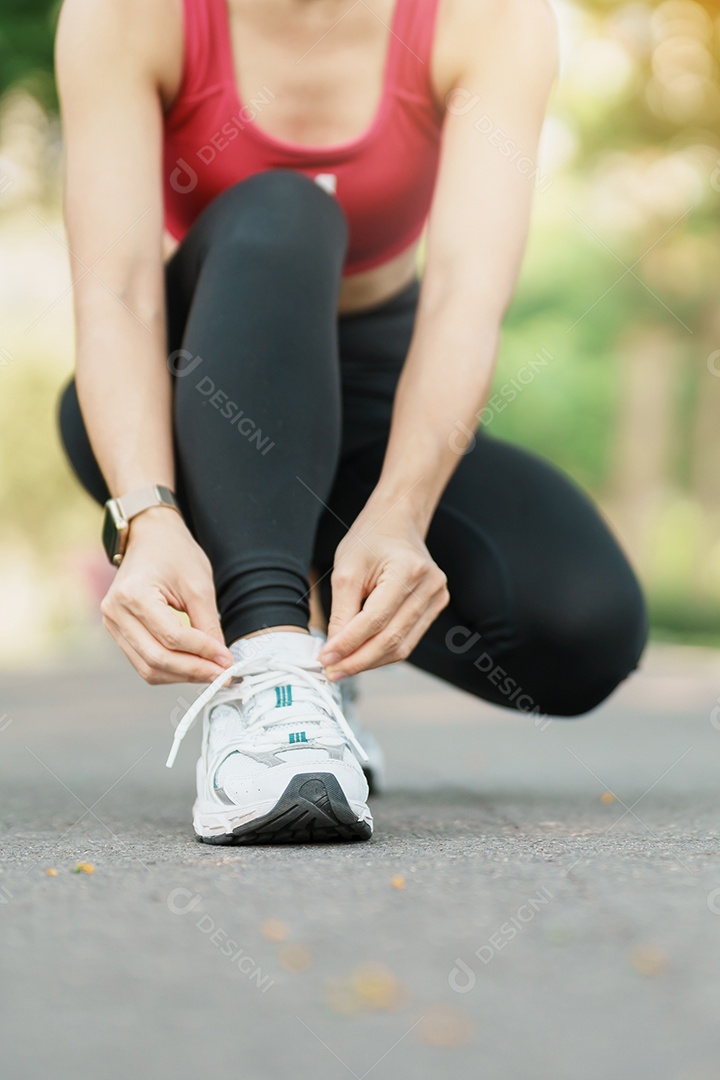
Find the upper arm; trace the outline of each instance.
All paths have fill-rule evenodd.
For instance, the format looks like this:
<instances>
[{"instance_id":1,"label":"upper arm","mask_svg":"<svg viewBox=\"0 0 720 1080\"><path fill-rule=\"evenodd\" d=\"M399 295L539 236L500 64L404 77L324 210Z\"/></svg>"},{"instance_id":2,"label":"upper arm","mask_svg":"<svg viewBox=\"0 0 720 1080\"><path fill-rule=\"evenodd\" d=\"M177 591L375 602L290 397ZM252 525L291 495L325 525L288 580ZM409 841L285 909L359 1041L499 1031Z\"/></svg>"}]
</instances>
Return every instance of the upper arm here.
<instances>
[{"instance_id":1,"label":"upper arm","mask_svg":"<svg viewBox=\"0 0 720 1080\"><path fill-rule=\"evenodd\" d=\"M133 303L137 291L138 305L158 308L162 260L162 203L161 170L162 111L158 65L156 13L166 5L133 0L64 0L56 41L56 70L64 132L65 154L65 209L79 312L90 306L96 308L103 293L108 297L108 289Z\"/></svg>"},{"instance_id":2,"label":"upper arm","mask_svg":"<svg viewBox=\"0 0 720 1080\"><path fill-rule=\"evenodd\" d=\"M425 277L428 289L459 288L480 299L492 314L501 317L512 295L526 238L537 169L538 142L548 98L557 67L557 33L554 16L544 0L484 0L482 14L467 26L452 89L447 99L439 174L429 223Z\"/></svg>"}]
</instances>

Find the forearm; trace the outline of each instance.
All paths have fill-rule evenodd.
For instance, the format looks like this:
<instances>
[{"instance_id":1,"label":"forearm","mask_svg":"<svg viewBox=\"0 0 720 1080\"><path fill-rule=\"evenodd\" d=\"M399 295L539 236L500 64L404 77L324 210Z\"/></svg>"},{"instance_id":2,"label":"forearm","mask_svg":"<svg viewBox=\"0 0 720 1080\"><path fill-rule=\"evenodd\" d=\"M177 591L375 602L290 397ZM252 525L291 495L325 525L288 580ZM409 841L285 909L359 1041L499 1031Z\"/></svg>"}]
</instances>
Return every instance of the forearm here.
<instances>
[{"instance_id":1,"label":"forearm","mask_svg":"<svg viewBox=\"0 0 720 1080\"><path fill-rule=\"evenodd\" d=\"M499 317L484 311L477 296L458 288L445 291L433 302L420 303L413 341L396 392L390 435L381 477L367 506L382 513L396 508L411 517L424 536L438 502L469 441L463 433L477 429L477 417L489 390L499 338Z\"/></svg>"},{"instance_id":2,"label":"forearm","mask_svg":"<svg viewBox=\"0 0 720 1080\"><path fill-rule=\"evenodd\" d=\"M172 402L170 373L166 362L163 312L126 303L102 289L102 293L84 294L78 306L77 390L82 413L92 448L111 494L116 497L137 488L156 483L164 484L174 490L175 482L172 439Z\"/></svg>"},{"instance_id":3,"label":"forearm","mask_svg":"<svg viewBox=\"0 0 720 1080\"><path fill-rule=\"evenodd\" d=\"M448 105L443 127L440 167L428 225L426 265L413 340L396 393L390 437L380 480L367 506L378 518L396 506L424 535L444 489L470 442L490 386L502 320L515 289L529 225L533 189L529 176L484 133L480 121L492 116L492 126L523 151L530 164L536 158L544 113L557 64L557 30L551 8L542 0L500 0L492 4L468 5L457 25L457 68L454 82L461 104Z\"/></svg>"}]
</instances>

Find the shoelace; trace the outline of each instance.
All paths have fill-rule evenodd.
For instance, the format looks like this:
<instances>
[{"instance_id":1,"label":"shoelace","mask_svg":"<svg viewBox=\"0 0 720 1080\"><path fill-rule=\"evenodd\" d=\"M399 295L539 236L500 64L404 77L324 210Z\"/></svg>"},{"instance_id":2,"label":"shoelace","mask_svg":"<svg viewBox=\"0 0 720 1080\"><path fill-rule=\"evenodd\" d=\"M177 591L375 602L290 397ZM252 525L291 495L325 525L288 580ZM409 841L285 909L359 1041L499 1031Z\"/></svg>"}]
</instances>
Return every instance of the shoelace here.
<instances>
[{"instance_id":1,"label":"shoelace","mask_svg":"<svg viewBox=\"0 0 720 1080\"><path fill-rule=\"evenodd\" d=\"M245 660L236 662L221 673L199 696L182 717L176 728L173 743L165 767L172 768L181 743L197 717L230 678L242 677L238 690L238 696L244 705L262 691L274 688L278 682L278 675L292 675L316 692L336 721L346 740L355 750L363 761L367 761L368 757L347 721L340 707L323 684L322 665L317 661L308 661L307 665L296 664L280 660L272 660L272 669L268 670L267 665L257 660ZM272 722L263 715L249 727L268 727Z\"/></svg>"}]
</instances>

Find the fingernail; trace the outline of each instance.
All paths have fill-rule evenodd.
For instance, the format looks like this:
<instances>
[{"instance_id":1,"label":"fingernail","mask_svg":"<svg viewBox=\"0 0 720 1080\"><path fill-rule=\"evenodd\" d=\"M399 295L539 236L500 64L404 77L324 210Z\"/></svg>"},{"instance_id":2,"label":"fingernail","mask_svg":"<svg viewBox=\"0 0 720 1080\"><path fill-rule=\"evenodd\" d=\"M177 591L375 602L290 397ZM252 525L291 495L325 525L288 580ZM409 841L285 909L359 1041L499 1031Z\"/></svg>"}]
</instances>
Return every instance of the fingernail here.
<instances>
[{"instance_id":1,"label":"fingernail","mask_svg":"<svg viewBox=\"0 0 720 1080\"><path fill-rule=\"evenodd\" d=\"M326 669L326 675L329 681L339 681L346 677L346 673L340 669L334 668L336 669Z\"/></svg>"},{"instance_id":2,"label":"fingernail","mask_svg":"<svg viewBox=\"0 0 720 1080\"><path fill-rule=\"evenodd\" d=\"M326 668L341 659L341 657L339 653L333 651L323 655L323 663Z\"/></svg>"}]
</instances>

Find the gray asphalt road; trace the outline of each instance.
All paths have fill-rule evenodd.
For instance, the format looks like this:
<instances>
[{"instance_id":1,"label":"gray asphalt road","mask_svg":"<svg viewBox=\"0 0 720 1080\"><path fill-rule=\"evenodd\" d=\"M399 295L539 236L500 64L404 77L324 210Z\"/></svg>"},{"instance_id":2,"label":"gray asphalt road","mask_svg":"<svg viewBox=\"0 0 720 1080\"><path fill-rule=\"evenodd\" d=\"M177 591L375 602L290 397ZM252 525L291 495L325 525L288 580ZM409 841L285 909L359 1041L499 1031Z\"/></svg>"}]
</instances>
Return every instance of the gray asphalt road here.
<instances>
[{"instance_id":1,"label":"gray asphalt road","mask_svg":"<svg viewBox=\"0 0 720 1080\"><path fill-rule=\"evenodd\" d=\"M375 803L376 835L368 845L286 849L217 849L194 842L189 821L196 736L187 739L175 771L164 769L173 714L195 691L145 687L118 658L89 673L72 671L0 677L0 764L2 848L0 867L0 1073L5 1080L236 1077L253 1080L473 1076L493 1080L601 1080L630 1077L687 1080L720 1079L720 796L720 657L656 649L640 674L592 718L540 728L401 667L365 676L364 712L389 752L391 791ZM72 872L81 861L93 864L94 873Z\"/></svg>"}]
</instances>

